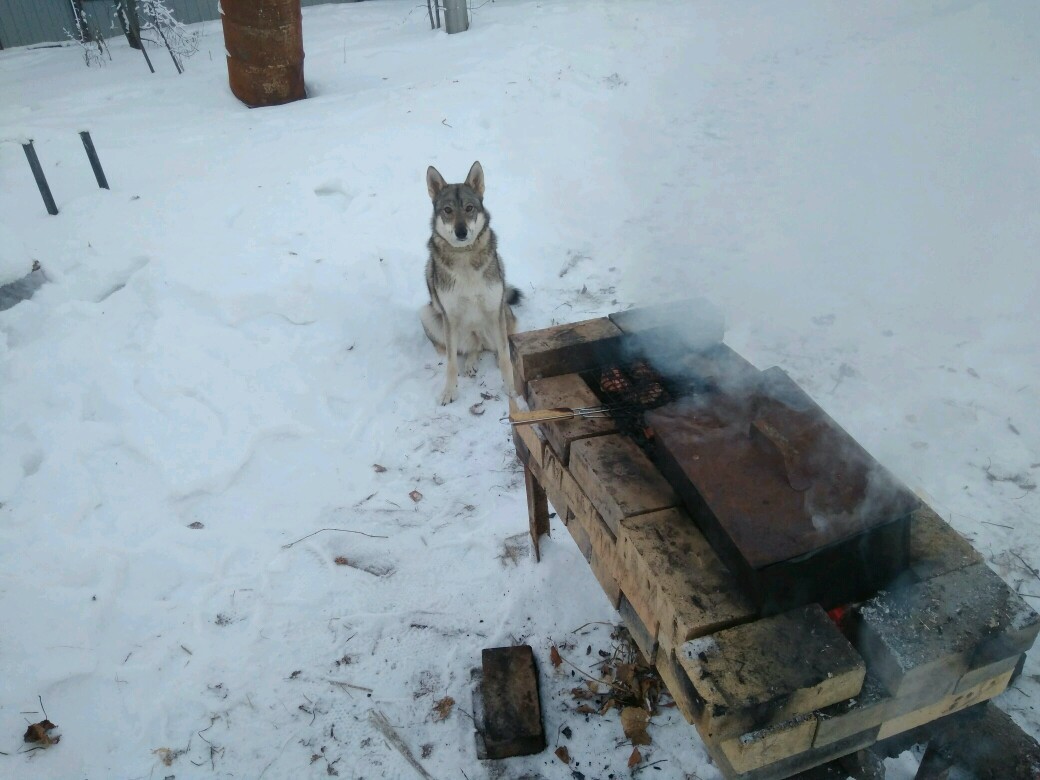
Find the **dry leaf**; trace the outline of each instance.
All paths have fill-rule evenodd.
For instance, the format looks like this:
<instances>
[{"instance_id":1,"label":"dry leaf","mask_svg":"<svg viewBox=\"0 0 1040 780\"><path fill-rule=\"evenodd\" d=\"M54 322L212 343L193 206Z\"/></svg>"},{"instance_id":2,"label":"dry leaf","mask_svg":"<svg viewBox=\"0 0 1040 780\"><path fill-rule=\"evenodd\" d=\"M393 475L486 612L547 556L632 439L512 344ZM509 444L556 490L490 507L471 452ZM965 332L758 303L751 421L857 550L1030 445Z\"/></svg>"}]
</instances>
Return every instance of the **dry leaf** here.
<instances>
[{"instance_id":1,"label":"dry leaf","mask_svg":"<svg viewBox=\"0 0 1040 780\"><path fill-rule=\"evenodd\" d=\"M479 402L469 407L469 411L472 415L476 416L480 416L484 414L486 410L484 409L483 402Z\"/></svg>"},{"instance_id":2,"label":"dry leaf","mask_svg":"<svg viewBox=\"0 0 1040 780\"><path fill-rule=\"evenodd\" d=\"M646 731L650 716L646 710L636 707L627 707L622 710L621 721L625 736L635 745L651 745L651 739Z\"/></svg>"},{"instance_id":3,"label":"dry leaf","mask_svg":"<svg viewBox=\"0 0 1040 780\"><path fill-rule=\"evenodd\" d=\"M166 747L153 750L153 754L157 755L164 765L168 767L172 765L173 761L176 756L175 752Z\"/></svg>"},{"instance_id":4,"label":"dry leaf","mask_svg":"<svg viewBox=\"0 0 1040 780\"><path fill-rule=\"evenodd\" d=\"M387 471L387 468L377 463L372 465L376 473L383 473Z\"/></svg>"},{"instance_id":5,"label":"dry leaf","mask_svg":"<svg viewBox=\"0 0 1040 780\"><path fill-rule=\"evenodd\" d=\"M552 644L550 654L550 659L552 664L554 668L558 668L563 662L562 656L560 654L556 646Z\"/></svg>"},{"instance_id":6,"label":"dry leaf","mask_svg":"<svg viewBox=\"0 0 1040 780\"><path fill-rule=\"evenodd\" d=\"M616 679L633 690L635 686L635 664L618 664L616 670Z\"/></svg>"},{"instance_id":7,"label":"dry leaf","mask_svg":"<svg viewBox=\"0 0 1040 780\"><path fill-rule=\"evenodd\" d=\"M24 742L29 743L40 743L44 746L48 746L56 744L60 741L60 736L50 736L48 732L56 728L56 725L47 719L45 719L37 723L30 725L23 737Z\"/></svg>"},{"instance_id":8,"label":"dry leaf","mask_svg":"<svg viewBox=\"0 0 1040 780\"><path fill-rule=\"evenodd\" d=\"M195 521L187 526L188 528L197 530L205 527L200 521Z\"/></svg>"},{"instance_id":9,"label":"dry leaf","mask_svg":"<svg viewBox=\"0 0 1040 780\"><path fill-rule=\"evenodd\" d=\"M570 690L573 698L580 700L587 700L593 698L593 694L585 688L580 687L576 687Z\"/></svg>"},{"instance_id":10,"label":"dry leaf","mask_svg":"<svg viewBox=\"0 0 1040 780\"><path fill-rule=\"evenodd\" d=\"M409 493L410 498L417 503L423 498L423 494L416 490L414 490Z\"/></svg>"},{"instance_id":11,"label":"dry leaf","mask_svg":"<svg viewBox=\"0 0 1040 780\"><path fill-rule=\"evenodd\" d=\"M556 756L564 763L569 765L570 761L570 758L568 750L566 746L560 746L554 751Z\"/></svg>"},{"instance_id":12,"label":"dry leaf","mask_svg":"<svg viewBox=\"0 0 1040 780\"><path fill-rule=\"evenodd\" d=\"M629 758L627 764L628 768L632 768L639 764L642 760L642 756L640 752L637 747L634 747L632 753Z\"/></svg>"},{"instance_id":13,"label":"dry leaf","mask_svg":"<svg viewBox=\"0 0 1040 780\"><path fill-rule=\"evenodd\" d=\"M598 694L600 685L599 681L590 679L585 682L590 691L595 694Z\"/></svg>"},{"instance_id":14,"label":"dry leaf","mask_svg":"<svg viewBox=\"0 0 1040 780\"><path fill-rule=\"evenodd\" d=\"M604 715L614 707L618 704L614 698L609 698L604 702L599 711L599 715Z\"/></svg>"},{"instance_id":15,"label":"dry leaf","mask_svg":"<svg viewBox=\"0 0 1040 780\"><path fill-rule=\"evenodd\" d=\"M344 556L339 556L334 559L334 564L342 566L348 566L350 561Z\"/></svg>"},{"instance_id":16,"label":"dry leaf","mask_svg":"<svg viewBox=\"0 0 1040 780\"><path fill-rule=\"evenodd\" d=\"M598 712L588 705L582 704L577 707L576 710L578 713L587 714L595 714Z\"/></svg>"},{"instance_id":17,"label":"dry leaf","mask_svg":"<svg viewBox=\"0 0 1040 780\"><path fill-rule=\"evenodd\" d=\"M451 696L446 696L434 704L433 709L434 714L433 719L438 722L446 720L450 715L455 704L455 700Z\"/></svg>"}]
</instances>

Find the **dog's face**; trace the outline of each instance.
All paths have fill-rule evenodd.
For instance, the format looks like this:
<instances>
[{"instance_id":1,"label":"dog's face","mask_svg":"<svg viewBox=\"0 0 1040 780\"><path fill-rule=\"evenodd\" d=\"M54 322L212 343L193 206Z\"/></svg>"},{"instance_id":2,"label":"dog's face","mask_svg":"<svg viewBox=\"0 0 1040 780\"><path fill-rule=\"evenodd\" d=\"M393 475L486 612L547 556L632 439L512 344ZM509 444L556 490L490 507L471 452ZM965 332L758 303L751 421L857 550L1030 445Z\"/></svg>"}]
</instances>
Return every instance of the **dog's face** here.
<instances>
[{"instance_id":1,"label":"dog's face","mask_svg":"<svg viewBox=\"0 0 1040 780\"><path fill-rule=\"evenodd\" d=\"M484 176L479 161L473 164L463 184L448 184L436 169L430 165L427 172L427 186L433 205L432 230L453 247L462 248L471 246L487 225L488 215L483 206Z\"/></svg>"}]
</instances>

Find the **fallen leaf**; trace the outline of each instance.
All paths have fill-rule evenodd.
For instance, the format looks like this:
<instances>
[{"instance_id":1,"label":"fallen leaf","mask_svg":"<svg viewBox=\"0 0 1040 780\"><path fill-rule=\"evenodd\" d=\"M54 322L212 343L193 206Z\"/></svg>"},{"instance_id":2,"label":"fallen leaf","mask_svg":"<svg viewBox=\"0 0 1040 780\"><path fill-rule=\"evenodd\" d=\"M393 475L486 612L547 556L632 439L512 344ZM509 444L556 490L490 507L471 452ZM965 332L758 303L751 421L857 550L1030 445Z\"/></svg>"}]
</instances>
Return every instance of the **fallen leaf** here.
<instances>
[{"instance_id":1,"label":"fallen leaf","mask_svg":"<svg viewBox=\"0 0 1040 780\"><path fill-rule=\"evenodd\" d=\"M586 685L593 694L598 694L600 685L599 681L590 679L586 681Z\"/></svg>"},{"instance_id":2,"label":"fallen leaf","mask_svg":"<svg viewBox=\"0 0 1040 780\"><path fill-rule=\"evenodd\" d=\"M178 753L168 748L163 747L153 750L153 754L157 755L164 765L168 767L171 766L174 760L178 755Z\"/></svg>"},{"instance_id":3,"label":"fallen leaf","mask_svg":"<svg viewBox=\"0 0 1040 780\"><path fill-rule=\"evenodd\" d=\"M583 714L596 714L597 711L588 705L582 704L577 707L576 711Z\"/></svg>"},{"instance_id":4,"label":"fallen leaf","mask_svg":"<svg viewBox=\"0 0 1040 780\"><path fill-rule=\"evenodd\" d=\"M582 687L576 687L570 690L574 699L583 700L593 699L593 695L590 691Z\"/></svg>"},{"instance_id":5,"label":"fallen leaf","mask_svg":"<svg viewBox=\"0 0 1040 780\"><path fill-rule=\"evenodd\" d=\"M423 494L417 490L414 490L409 493L410 498L417 503L423 498Z\"/></svg>"},{"instance_id":6,"label":"fallen leaf","mask_svg":"<svg viewBox=\"0 0 1040 780\"><path fill-rule=\"evenodd\" d=\"M385 467L377 463L372 465L376 473L383 473L387 471L386 467Z\"/></svg>"},{"instance_id":7,"label":"fallen leaf","mask_svg":"<svg viewBox=\"0 0 1040 780\"><path fill-rule=\"evenodd\" d=\"M196 530L204 528L204 526L200 521L196 521L186 526L191 529L195 529Z\"/></svg>"},{"instance_id":8,"label":"fallen leaf","mask_svg":"<svg viewBox=\"0 0 1040 780\"><path fill-rule=\"evenodd\" d=\"M651 745L651 739L646 731L650 716L646 710L636 707L627 707L622 710L621 717L621 722L625 736L635 745Z\"/></svg>"},{"instance_id":9,"label":"fallen leaf","mask_svg":"<svg viewBox=\"0 0 1040 780\"><path fill-rule=\"evenodd\" d=\"M350 561L344 556L337 556L334 560L334 564L342 566L348 566Z\"/></svg>"},{"instance_id":10,"label":"fallen leaf","mask_svg":"<svg viewBox=\"0 0 1040 780\"><path fill-rule=\"evenodd\" d=\"M616 670L616 679L633 690L635 686L635 664L618 664Z\"/></svg>"},{"instance_id":11,"label":"fallen leaf","mask_svg":"<svg viewBox=\"0 0 1040 780\"><path fill-rule=\"evenodd\" d=\"M296 670L291 673L289 680L293 680L298 679L302 672L302 670Z\"/></svg>"},{"instance_id":12,"label":"fallen leaf","mask_svg":"<svg viewBox=\"0 0 1040 780\"><path fill-rule=\"evenodd\" d=\"M450 715L455 704L455 700L451 696L446 696L434 704L433 709L434 714L433 719L438 722L446 720Z\"/></svg>"},{"instance_id":13,"label":"fallen leaf","mask_svg":"<svg viewBox=\"0 0 1040 780\"><path fill-rule=\"evenodd\" d=\"M48 746L56 744L60 741L60 736L56 736L52 737L48 732L56 728L56 725L47 719L45 719L37 723L30 725L23 737L24 742L29 743L40 743L44 746Z\"/></svg>"},{"instance_id":14,"label":"fallen leaf","mask_svg":"<svg viewBox=\"0 0 1040 780\"><path fill-rule=\"evenodd\" d=\"M484 414L486 410L484 409L483 402L479 402L469 407L469 411L472 415L476 416L480 416Z\"/></svg>"},{"instance_id":15,"label":"fallen leaf","mask_svg":"<svg viewBox=\"0 0 1040 780\"><path fill-rule=\"evenodd\" d=\"M628 760L627 765L630 768L632 768L639 764L642 760L642 756L640 752L637 747L634 747L632 752Z\"/></svg>"},{"instance_id":16,"label":"fallen leaf","mask_svg":"<svg viewBox=\"0 0 1040 780\"><path fill-rule=\"evenodd\" d=\"M617 701L613 698L609 698L604 702L599 711L599 714L603 715L605 714L617 705Z\"/></svg>"},{"instance_id":17,"label":"fallen leaf","mask_svg":"<svg viewBox=\"0 0 1040 780\"><path fill-rule=\"evenodd\" d=\"M556 756L564 763L569 765L570 761L569 751L566 746L560 746L554 751Z\"/></svg>"},{"instance_id":18,"label":"fallen leaf","mask_svg":"<svg viewBox=\"0 0 1040 780\"><path fill-rule=\"evenodd\" d=\"M554 668L558 668L564 662L556 646L552 644L550 654L550 659L552 664Z\"/></svg>"}]
</instances>

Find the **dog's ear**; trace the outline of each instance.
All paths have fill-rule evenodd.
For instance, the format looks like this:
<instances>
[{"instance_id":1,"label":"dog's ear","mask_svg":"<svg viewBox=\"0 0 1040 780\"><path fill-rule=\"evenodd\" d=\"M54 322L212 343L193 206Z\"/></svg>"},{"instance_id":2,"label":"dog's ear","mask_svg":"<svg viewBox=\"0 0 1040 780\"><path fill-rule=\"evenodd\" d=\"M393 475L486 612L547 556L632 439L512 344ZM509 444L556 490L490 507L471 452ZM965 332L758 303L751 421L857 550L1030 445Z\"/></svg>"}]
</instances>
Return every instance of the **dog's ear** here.
<instances>
[{"instance_id":1,"label":"dog's ear","mask_svg":"<svg viewBox=\"0 0 1040 780\"><path fill-rule=\"evenodd\" d=\"M435 199L437 195L447 184L445 180L437 170L433 166L429 166L426 175L426 180L429 194L431 199Z\"/></svg>"},{"instance_id":2,"label":"dog's ear","mask_svg":"<svg viewBox=\"0 0 1040 780\"><path fill-rule=\"evenodd\" d=\"M483 197L485 186L484 172L479 161L475 161L471 167L466 179L465 184L477 192L480 197Z\"/></svg>"}]
</instances>

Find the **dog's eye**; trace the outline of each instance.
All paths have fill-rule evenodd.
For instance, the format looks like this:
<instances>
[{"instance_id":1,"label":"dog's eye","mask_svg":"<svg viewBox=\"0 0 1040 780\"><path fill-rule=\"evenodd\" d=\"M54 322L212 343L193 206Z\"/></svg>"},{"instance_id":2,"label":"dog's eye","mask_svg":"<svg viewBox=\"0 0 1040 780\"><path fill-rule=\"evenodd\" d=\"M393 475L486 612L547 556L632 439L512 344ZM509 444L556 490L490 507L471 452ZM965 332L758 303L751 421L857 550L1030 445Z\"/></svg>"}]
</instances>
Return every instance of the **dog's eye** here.
<instances>
[{"instance_id":1,"label":"dog's eye","mask_svg":"<svg viewBox=\"0 0 1040 780\"><path fill-rule=\"evenodd\" d=\"M445 215L449 215L450 216L453 212L452 208L450 207L444 207L443 211Z\"/></svg>"},{"instance_id":2,"label":"dog's eye","mask_svg":"<svg viewBox=\"0 0 1040 780\"><path fill-rule=\"evenodd\" d=\"M470 204L466 205L465 209L466 213L471 213L474 211L474 207Z\"/></svg>"}]
</instances>

